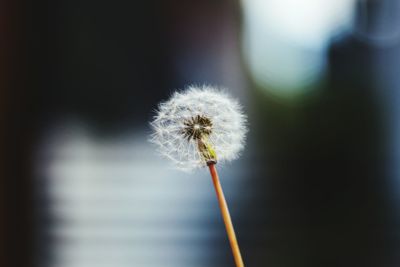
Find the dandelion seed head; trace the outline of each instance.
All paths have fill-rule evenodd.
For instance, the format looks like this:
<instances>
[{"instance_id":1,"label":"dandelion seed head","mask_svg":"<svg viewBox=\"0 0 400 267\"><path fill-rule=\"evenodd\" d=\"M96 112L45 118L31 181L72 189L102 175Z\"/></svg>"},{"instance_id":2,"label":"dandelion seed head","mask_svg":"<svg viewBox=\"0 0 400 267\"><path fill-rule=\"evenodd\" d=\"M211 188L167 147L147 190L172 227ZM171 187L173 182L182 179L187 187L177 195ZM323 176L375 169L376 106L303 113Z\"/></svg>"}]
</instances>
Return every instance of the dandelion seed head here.
<instances>
[{"instance_id":1,"label":"dandelion seed head","mask_svg":"<svg viewBox=\"0 0 400 267\"><path fill-rule=\"evenodd\" d=\"M160 104L152 122L150 123L153 129L150 141L158 146L158 151L164 156L172 160L179 169L186 170L190 170L203 167L207 164L207 160L218 158L218 162L230 161L237 158L240 152L244 147L245 136L247 131L246 122L246 116L243 114L242 109L238 102L225 93L213 87L207 86L197 87L191 86L183 92L175 92L169 100Z\"/></svg>"}]
</instances>

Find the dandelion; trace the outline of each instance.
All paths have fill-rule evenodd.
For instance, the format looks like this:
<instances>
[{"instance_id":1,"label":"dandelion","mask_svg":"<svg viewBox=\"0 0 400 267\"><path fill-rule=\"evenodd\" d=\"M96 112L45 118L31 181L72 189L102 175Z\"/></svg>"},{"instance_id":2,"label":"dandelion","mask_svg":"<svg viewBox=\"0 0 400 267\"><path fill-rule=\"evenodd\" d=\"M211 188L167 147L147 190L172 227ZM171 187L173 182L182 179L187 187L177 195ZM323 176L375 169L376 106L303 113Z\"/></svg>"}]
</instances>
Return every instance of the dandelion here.
<instances>
[{"instance_id":1,"label":"dandelion","mask_svg":"<svg viewBox=\"0 0 400 267\"><path fill-rule=\"evenodd\" d=\"M173 161L177 168L187 171L208 166L216 193L235 261L237 267L244 266L228 209L215 166L217 162L223 162L235 159L239 156L239 152L244 148L244 141L247 130L246 125L246 118L239 103L227 94L215 88L207 86L199 87L192 86L182 92L175 92L169 100L160 104L154 119L151 124L153 131L150 141L156 144L161 155Z\"/></svg>"},{"instance_id":2,"label":"dandelion","mask_svg":"<svg viewBox=\"0 0 400 267\"><path fill-rule=\"evenodd\" d=\"M170 100L160 104L158 111L151 125L154 131L150 141L158 145L160 154L172 160L179 169L186 170L191 170L205 166L210 162L220 162L229 161L237 158L239 153L243 149L246 130L246 118L243 114L239 103L228 95L212 87L204 86L199 88L195 87L189 87L186 91L174 93Z\"/></svg>"}]
</instances>

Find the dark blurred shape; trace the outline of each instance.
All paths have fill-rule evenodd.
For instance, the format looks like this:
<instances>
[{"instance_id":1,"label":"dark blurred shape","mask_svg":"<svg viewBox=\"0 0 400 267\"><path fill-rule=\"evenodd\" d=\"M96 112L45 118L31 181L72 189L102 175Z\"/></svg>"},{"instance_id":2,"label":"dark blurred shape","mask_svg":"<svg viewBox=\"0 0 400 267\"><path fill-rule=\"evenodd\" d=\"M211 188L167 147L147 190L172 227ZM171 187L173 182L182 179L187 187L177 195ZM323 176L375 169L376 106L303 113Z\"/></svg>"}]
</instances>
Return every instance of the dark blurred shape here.
<instances>
[{"instance_id":1,"label":"dark blurred shape","mask_svg":"<svg viewBox=\"0 0 400 267\"><path fill-rule=\"evenodd\" d=\"M152 162L144 160L145 151L152 155L147 143L147 124L153 108L174 89L182 88L189 83L209 83L232 87L239 94L243 94L239 70L237 28L233 20L237 3L209 1L195 6L172 1L140 2L119 1L111 3L104 1L27 1L8 2L13 9L6 9L17 16L8 18L7 28L13 35L3 52L12 54L12 69L0 73L9 77L11 83L1 90L6 96L7 108L3 113L7 119L5 125L5 164L7 168L6 230L11 233L7 238L7 266L89 266L78 257L101 245L109 245L108 253L104 253L104 246L89 258L95 266L105 264L104 257L116 257L113 252L122 252L131 260L120 258L113 266L144 264L135 260L152 259L159 262L166 257L172 267L189 260L189 263L230 261L229 247L221 241L213 253L203 246L215 239L224 240L223 227L218 231L211 230L202 235L203 228L220 219L212 191L198 191L201 199L205 198L212 203L191 214L179 205L173 210L191 216L205 215L196 222L179 225L179 219L149 223L159 211L163 221L169 218L160 206L155 206L141 217L140 205L158 186L146 183L143 195L138 194L137 208L132 210L125 208L130 202L123 196L119 196L119 190L137 188L120 186L121 182L155 181ZM82 230L80 221L93 214L89 211L78 213L96 202L96 196L108 184L113 200L102 216L120 208L123 213L132 214L133 221L121 221L126 227L107 225L105 231L120 231L123 240L128 239L121 251L113 243L112 235L103 242L96 242L98 227L105 222L101 219L88 223L94 231ZM185 233L199 237L199 242L177 254L175 245L182 235L185 243ZM164 197L175 193L179 196L188 191L177 188L162 192L154 201L163 203ZM123 175L107 180L109 173L127 170L135 171L125 180ZM84 193L84 198L64 196L63 193ZM196 190L187 202L196 206ZM57 231L65 226L67 230L66 236L59 235ZM149 244L149 249L137 247L143 240ZM78 215L70 216L70 208L77 209ZM159 251L171 242L170 250ZM132 145L123 143L127 140L137 141ZM148 254L156 248L161 254ZM158 234L153 234L152 229L162 229ZM197 65L205 72L194 70ZM176 237L167 231L175 231ZM174 200L167 198L166 204ZM93 206L95 215L98 207ZM100 175L98 169L105 170ZM156 178L164 178L160 173Z\"/></svg>"},{"instance_id":2,"label":"dark blurred shape","mask_svg":"<svg viewBox=\"0 0 400 267\"><path fill-rule=\"evenodd\" d=\"M356 13L354 34L356 35L366 43L371 45L394 46L399 42L400 34L400 19L399 15L400 9L400 2L395 0L382 0L378 1L368 0L356 1Z\"/></svg>"},{"instance_id":3,"label":"dark blurred shape","mask_svg":"<svg viewBox=\"0 0 400 267\"><path fill-rule=\"evenodd\" d=\"M261 198L253 203L261 203L263 212L256 215L249 208L247 215L255 225L244 236L252 236L262 243L250 250L251 266L264 261L266 266L398 266L400 242L398 233L399 221L398 152L395 156L392 151L398 151L398 102L399 96L398 79L400 44L397 39L381 46L376 45L373 37L399 31L399 23L390 23L399 16L398 1L370 1L359 3L356 16L358 22L362 18L372 31L366 31L363 25L356 23L354 31L333 43L329 50L329 66L326 80L314 85L316 93L291 101L278 100L262 93L262 89L256 95L255 117L254 128L259 160L255 165L260 167L258 176L266 179L254 179L252 191ZM359 38L359 31L369 34L371 38ZM389 15L378 10L390 10ZM391 26L381 28L381 24Z\"/></svg>"},{"instance_id":4,"label":"dark blurred shape","mask_svg":"<svg viewBox=\"0 0 400 267\"><path fill-rule=\"evenodd\" d=\"M136 122L144 123L147 119L147 114L143 111L151 110L153 103L163 96L171 77L168 65L165 31L164 14L158 3L121 1L111 4L106 1L31 1L28 19L29 26L28 30L30 59L30 74L33 97L31 101L38 106L42 117L52 120L60 116L78 117L90 121L103 131Z\"/></svg>"}]
</instances>

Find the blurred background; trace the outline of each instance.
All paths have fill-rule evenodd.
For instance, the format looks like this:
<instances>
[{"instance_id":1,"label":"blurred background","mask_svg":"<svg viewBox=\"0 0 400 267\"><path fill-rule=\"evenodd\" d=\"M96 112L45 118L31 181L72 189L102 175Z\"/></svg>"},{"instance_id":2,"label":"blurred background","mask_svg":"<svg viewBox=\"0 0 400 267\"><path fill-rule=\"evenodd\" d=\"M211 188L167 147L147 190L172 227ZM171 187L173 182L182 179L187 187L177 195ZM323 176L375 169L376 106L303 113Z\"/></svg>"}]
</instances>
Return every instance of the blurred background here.
<instances>
[{"instance_id":1,"label":"blurred background","mask_svg":"<svg viewBox=\"0 0 400 267\"><path fill-rule=\"evenodd\" d=\"M147 140L150 132L148 122L153 116L157 103L168 98L174 90L193 84L207 84L225 87L243 104L248 115L250 131L242 157L233 163L218 167L246 266L289 267L327 267L334 266L393 267L400 264L400 1L394 0L206 0L200 1L12 0L0 2L0 89L2 195L1 204L1 266L70 267L201 267L234 266L229 245L210 178L206 170L188 174L174 170L168 161L161 159Z\"/></svg>"}]
</instances>

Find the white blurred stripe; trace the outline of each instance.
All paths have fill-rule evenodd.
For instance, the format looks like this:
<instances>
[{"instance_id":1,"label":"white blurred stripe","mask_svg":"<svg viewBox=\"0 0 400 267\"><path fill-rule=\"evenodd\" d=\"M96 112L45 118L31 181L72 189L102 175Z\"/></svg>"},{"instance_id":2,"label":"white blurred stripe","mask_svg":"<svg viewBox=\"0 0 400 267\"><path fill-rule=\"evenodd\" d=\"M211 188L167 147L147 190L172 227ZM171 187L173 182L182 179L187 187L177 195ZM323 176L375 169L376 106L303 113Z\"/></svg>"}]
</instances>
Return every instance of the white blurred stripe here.
<instances>
[{"instance_id":1,"label":"white blurred stripe","mask_svg":"<svg viewBox=\"0 0 400 267\"><path fill-rule=\"evenodd\" d=\"M212 183L206 170L193 173L185 173L173 170L167 162L156 155L155 150L147 141L147 137L142 134L109 140L99 141L87 134L83 127L79 128L72 126L66 131L62 130L51 134L45 138L42 151L38 157L38 178L47 180L50 202L46 207L55 220L54 226L45 231L55 242L50 254L54 260L49 267L120 267L129 266L150 267L154 266L165 267L171 266L180 267L215 266L212 260L226 258L226 250L221 251L212 246L212 241L226 238L219 212ZM229 183L225 187L225 191L229 193L236 185L237 170L227 170Z\"/></svg>"}]
</instances>

